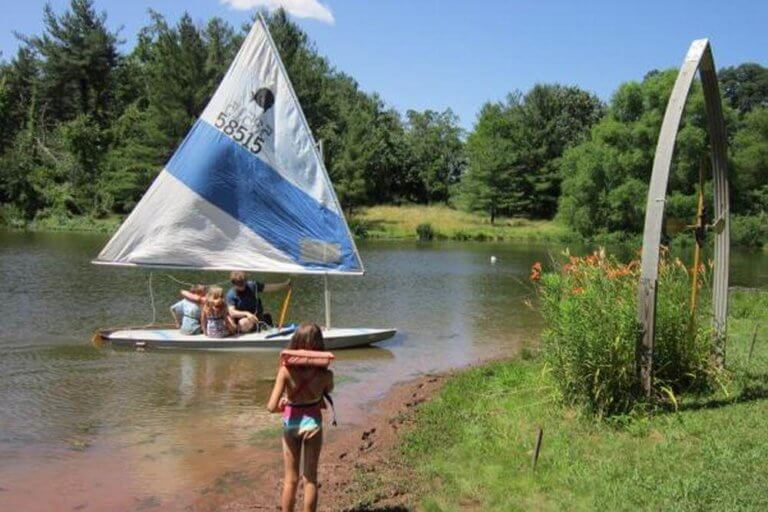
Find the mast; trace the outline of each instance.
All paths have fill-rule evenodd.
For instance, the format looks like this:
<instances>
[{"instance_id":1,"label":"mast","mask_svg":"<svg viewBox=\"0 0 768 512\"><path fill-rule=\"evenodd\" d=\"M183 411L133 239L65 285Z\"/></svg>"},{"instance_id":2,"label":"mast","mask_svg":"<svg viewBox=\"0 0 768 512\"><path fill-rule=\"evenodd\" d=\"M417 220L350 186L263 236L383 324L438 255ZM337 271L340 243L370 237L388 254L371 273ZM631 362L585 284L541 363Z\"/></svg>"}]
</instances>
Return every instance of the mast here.
<instances>
[{"instance_id":1,"label":"mast","mask_svg":"<svg viewBox=\"0 0 768 512\"><path fill-rule=\"evenodd\" d=\"M324 293L324 300L325 322L326 331L331 329L331 294L329 286L329 278L328 273L323 273ZM323 140L321 139L317 141L317 146L321 161L324 166L324 151Z\"/></svg>"},{"instance_id":2,"label":"mast","mask_svg":"<svg viewBox=\"0 0 768 512\"><path fill-rule=\"evenodd\" d=\"M329 286L329 278L327 272L324 276L324 295L325 317L325 327L327 330L331 329L331 294Z\"/></svg>"}]
</instances>

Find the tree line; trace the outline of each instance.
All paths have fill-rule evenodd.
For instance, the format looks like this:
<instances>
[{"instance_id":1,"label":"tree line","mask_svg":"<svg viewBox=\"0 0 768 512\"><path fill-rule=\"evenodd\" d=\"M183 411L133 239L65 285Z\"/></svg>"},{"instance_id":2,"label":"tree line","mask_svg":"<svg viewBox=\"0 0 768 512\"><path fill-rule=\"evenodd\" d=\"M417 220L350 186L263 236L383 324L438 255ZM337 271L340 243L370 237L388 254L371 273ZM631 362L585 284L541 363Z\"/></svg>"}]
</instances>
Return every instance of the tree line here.
<instances>
[{"instance_id":1,"label":"tree line","mask_svg":"<svg viewBox=\"0 0 768 512\"><path fill-rule=\"evenodd\" d=\"M442 203L487 215L491 223L499 217L558 218L583 236L641 231L643 210L656 140L676 71L652 71L640 82L623 83L606 105L592 93L573 86L540 83L525 93L513 92L503 101L484 104L471 133L464 133L453 111L409 110L403 116L376 94L362 91L355 79L334 67L283 10L265 16L315 137L324 141L326 165L345 210L373 204ZM97 12L92 0L73 0L61 15L46 6L42 35L23 35L16 55L0 64L0 223L22 225L44 218L105 217L129 213L208 102L251 25L235 28L217 17L200 26L187 13L174 23L150 10L150 23L140 30L131 52L123 52L119 33L108 29L106 14ZM735 227L764 242L768 188L768 69L754 63L720 70L730 142L734 213L740 216ZM672 216L693 217L699 166L707 150L703 97L696 89L689 101L674 160L668 210Z\"/></svg>"}]
</instances>

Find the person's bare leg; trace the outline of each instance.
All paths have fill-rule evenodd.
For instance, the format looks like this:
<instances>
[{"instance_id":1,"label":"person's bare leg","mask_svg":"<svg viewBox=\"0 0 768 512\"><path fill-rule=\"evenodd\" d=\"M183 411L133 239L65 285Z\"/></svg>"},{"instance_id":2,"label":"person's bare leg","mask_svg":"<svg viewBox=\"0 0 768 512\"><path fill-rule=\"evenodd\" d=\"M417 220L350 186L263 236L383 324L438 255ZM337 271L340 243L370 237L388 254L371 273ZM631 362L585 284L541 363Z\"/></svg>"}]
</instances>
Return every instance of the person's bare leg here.
<instances>
[{"instance_id":1,"label":"person's bare leg","mask_svg":"<svg viewBox=\"0 0 768 512\"><path fill-rule=\"evenodd\" d=\"M299 468L301 452L301 440L284 435L283 440L284 472L284 478L281 504L283 512L292 512L294 508L296 491L299 479Z\"/></svg>"},{"instance_id":2,"label":"person's bare leg","mask_svg":"<svg viewBox=\"0 0 768 512\"><path fill-rule=\"evenodd\" d=\"M304 453L304 501L303 512L315 512L317 508L318 498L317 480L319 459L322 446L322 430L310 438L305 440L303 445Z\"/></svg>"},{"instance_id":3,"label":"person's bare leg","mask_svg":"<svg viewBox=\"0 0 768 512\"><path fill-rule=\"evenodd\" d=\"M255 325L253 321L248 318L242 317L238 321L239 332L243 333L247 333L252 331Z\"/></svg>"}]
</instances>

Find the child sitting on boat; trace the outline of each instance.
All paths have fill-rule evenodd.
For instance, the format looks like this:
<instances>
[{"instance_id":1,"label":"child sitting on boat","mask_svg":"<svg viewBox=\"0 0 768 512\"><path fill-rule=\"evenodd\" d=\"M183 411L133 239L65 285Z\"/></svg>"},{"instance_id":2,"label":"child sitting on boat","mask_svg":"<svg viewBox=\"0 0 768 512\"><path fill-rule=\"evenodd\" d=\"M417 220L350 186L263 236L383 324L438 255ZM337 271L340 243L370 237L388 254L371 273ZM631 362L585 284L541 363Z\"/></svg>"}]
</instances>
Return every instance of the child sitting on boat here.
<instances>
[{"instance_id":1,"label":"child sitting on boat","mask_svg":"<svg viewBox=\"0 0 768 512\"><path fill-rule=\"evenodd\" d=\"M267 407L269 412L283 412L283 451L285 476L282 497L282 508L284 512L293 510L296 491L300 475L300 462L303 449L304 469L304 510L317 510L317 471L322 442L322 418L323 398L334 389L334 375L327 367L333 355L325 352L322 331L315 323L301 325L294 334L289 345L289 350L281 354L281 363Z\"/></svg>"},{"instance_id":2,"label":"child sitting on boat","mask_svg":"<svg viewBox=\"0 0 768 512\"><path fill-rule=\"evenodd\" d=\"M204 334L209 337L218 338L226 337L232 334L236 331L236 327L229 313L228 307L225 301L222 288L217 286L211 286L206 295L202 311L202 317L201 321Z\"/></svg>"},{"instance_id":3,"label":"child sitting on boat","mask_svg":"<svg viewBox=\"0 0 768 512\"><path fill-rule=\"evenodd\" d=\"M200 305L205 298L206 289L204 285L198 284L193 286L188 290L182 290L183 299L171 306L171 312L175 322L176 326L182 334L186 334L193 335L202 333L201 318L201 309Z\"/></svg>"}]
</instances>

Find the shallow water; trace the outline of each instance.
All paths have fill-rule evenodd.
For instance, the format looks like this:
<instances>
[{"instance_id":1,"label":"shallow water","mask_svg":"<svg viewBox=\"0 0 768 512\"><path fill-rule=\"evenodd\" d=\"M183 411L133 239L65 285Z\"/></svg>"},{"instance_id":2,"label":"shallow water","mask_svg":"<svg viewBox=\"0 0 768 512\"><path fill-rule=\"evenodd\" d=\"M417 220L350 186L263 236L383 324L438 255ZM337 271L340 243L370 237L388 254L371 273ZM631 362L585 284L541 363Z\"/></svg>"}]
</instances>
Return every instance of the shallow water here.
<instances>
[{"instance_id":1,"label":"shallow water","mask_svg":"<svg viewBox=\"0 0 768 512\"><path fill-rule=\"evenodd\" d=\"M226 491L230 485L248 485L247 477L267 458L276 457L278 419L265 413L264 405L276 368L275 352L220 353L202 352L148 353L97 349L88 344L93 329L116 325L141 325L153 320L147 271L94 266L89 263L107 239L101 235L0 233L0 510L118 510L182 508L200 494ZM531 264L561 250L553 245L509 244L371 242L360 244L367 275L332 279L334 326L398 327L399 335L377 347L337 352L336 370L340 422L360 422L371 401L383 395L393 384L422 373L443 370L493 356L514 354L523 341L535 338L541 321L524 303L532 291L526 280ZM294 298L289 316L292 321L323 320L321 279L309 277L294 278ZM761 254L733 253L733 284L749 286L768 285L768 258ZM180 286L160 271L152 275L156 320L169 321L168 306L175 300ZM222 282L226 275L179 272L173 276L183 281ZM265 296L267 308L276 313L283 295ZM498 264L490 265L490 255L498 256ZM278 280L283 276L266 276L265 280Z\"/></svg>"}]
</instances>

